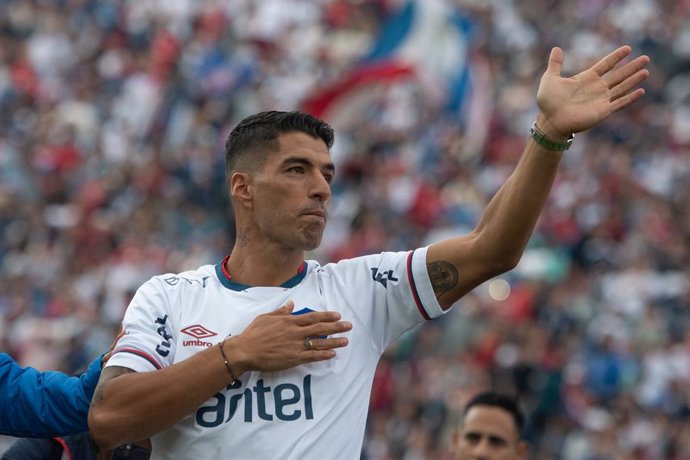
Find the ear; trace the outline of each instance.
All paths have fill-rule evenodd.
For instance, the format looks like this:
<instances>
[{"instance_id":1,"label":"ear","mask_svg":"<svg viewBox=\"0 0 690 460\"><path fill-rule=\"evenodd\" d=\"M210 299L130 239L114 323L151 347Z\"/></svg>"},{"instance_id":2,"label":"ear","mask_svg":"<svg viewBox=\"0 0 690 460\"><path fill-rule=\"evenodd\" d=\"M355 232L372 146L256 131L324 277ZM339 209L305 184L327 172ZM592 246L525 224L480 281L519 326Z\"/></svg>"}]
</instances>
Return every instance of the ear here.
<instances>
[{"instance_id":1,"label":"ear","mask_svg":"<svg viewBox=\"0 0 690 460\"><path fill-rule=\"evenodd\" d=\"M231 175L229 186L230 197L232 201L250 207L253 197L253 186L252 177L249 173L243 172L236 172Z\"/></svg>"},{"instance_id":2,"label":"ear","mask_svg":"<svg viewBox=\"0 0 690 460\"><path fill-rule=\"evenodd\" d=\"M527 442L523 441L519 441L517 447L517 458L521 460L523 460L527 459L528 447L528 446Z\"/></svg>"},{"instance_id":3,"label":"ear","mask_svg":"<svg viewBox=\"0 0 690 460\"><path fill-rule=\"evenodd\" d=\"M458 447L459 437L460 435L458 430L454 429L451 434L450 443L450 452L455 455L458 451Z\"/></svg>"}]
</instances>

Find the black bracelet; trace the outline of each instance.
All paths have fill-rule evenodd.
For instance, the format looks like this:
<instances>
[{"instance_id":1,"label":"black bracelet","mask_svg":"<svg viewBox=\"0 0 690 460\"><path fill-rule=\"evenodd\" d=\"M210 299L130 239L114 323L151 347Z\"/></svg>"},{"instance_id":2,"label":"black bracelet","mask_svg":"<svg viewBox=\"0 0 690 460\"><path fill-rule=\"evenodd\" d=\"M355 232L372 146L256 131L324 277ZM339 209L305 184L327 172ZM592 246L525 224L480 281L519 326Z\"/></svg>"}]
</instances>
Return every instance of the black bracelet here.
<instances>
[{"instance_id":1,"label":"black bracelet","mask_svg":"<svg viewBox=\"0 0 690 460\"><path fill-rule=\"evenodd\" d=\"M224 363L225 366L229 373L231 377L231 380L230 385L231 385L235 384L238 380L235 376L235 375L231 368L223 347L225 340L227 340L227 336L225 339L218 344Z\"/></svg>"}]
</instances>

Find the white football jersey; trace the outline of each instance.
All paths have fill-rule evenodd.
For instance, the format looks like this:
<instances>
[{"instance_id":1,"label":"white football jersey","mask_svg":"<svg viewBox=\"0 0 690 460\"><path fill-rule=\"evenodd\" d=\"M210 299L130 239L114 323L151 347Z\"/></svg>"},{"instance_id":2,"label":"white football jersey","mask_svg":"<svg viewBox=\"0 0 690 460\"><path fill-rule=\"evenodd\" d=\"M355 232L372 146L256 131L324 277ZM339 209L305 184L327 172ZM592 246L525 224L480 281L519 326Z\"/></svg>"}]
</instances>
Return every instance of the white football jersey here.
<instances>
[{"instance_id":1,"label":"white football jersey","mask_svg":"<svg viewBox=\"0 0 690 460\"><path fill-rule=\"evenodd\" d=\"M427 247L410 252L384 253L352 259L322 266L313 260L305 262L297 275L280 287L251 287L233 282L225 271L223 262L183 273L156 276L140 287L124 316L124 335L106 366L123 366L138 372L153 371L181 361L219 342L229 334L240 334L257 315L272 312L291 299L295 304L295 314L311 311L336 310L354 327L343 335L349 338L349 345L338 350L333 360L301 365L285 371L269 373L246 372L234 386L228 386L169 429L152 438L152 459L335 459L360 459L371 387L377 362L388 345L403 332L443 312L435 297L426 266Z\"/></svg>"}]
</instances>

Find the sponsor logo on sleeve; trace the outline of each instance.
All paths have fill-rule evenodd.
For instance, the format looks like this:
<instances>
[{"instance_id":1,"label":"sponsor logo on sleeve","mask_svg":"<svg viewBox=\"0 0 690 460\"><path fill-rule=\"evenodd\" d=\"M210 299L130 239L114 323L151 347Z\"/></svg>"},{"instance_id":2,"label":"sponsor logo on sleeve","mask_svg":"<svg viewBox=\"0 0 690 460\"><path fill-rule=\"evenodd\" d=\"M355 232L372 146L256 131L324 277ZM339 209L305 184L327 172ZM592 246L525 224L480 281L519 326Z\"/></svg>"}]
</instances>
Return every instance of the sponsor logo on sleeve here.
<instances>
[{"instance_id":1,"label":"sponsor logo on sleeve","mask_svg":"<svg viewBox=\"0 0 690 460\"><path fill-rule=\"evenodd\" d=\"M156 351L160 356L164 357L168 356L170 351L172 335L168 332L166 327L168 316L164 315L165 316L156 318L155 323L159 325L157 328L157 332L163 339L156 347Z\"/></svg>"},{"instance_id":2,"label":"sponsor logo on sleeve","mask_svg":"<svg viewBox=\"0 0 690 460\"><path fill-rule=\"evenodd\" d=\"M397 282L398 278L394 276L393 270L389 270L380 272L378 267L372 267L370 269L372 273L372 280L381 283L386 289L387 287L388 281Z\"/></svg>"}]
</instances>

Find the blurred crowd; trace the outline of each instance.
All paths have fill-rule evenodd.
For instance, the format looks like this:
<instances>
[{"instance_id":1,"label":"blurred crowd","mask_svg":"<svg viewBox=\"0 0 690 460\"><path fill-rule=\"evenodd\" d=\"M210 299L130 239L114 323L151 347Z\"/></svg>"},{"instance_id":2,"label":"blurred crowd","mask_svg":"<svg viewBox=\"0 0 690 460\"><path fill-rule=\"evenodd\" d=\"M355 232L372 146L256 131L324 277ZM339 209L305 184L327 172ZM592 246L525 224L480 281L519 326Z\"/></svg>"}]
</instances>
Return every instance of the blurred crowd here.
<instances>
[{"instance_id":1,"label":"blurred crowd","mask_svg":"<svg viewBox=\"0 0 690 460\"><path fill-rule=\"evenodd\" d=\"M447 459L448 438L461 407L473 393L490 388L518 394L528 417L527 436L535 458L577 460L690 460L690 73L690 0L433 0L471 19L471 54L485 63L489 97L483 102L484 138L408 81L394 83L374 93L357 117L335 124L337 177L324 244L308 256L323 263L384 250L405 250L468 231L516 163L536 114L535 93L551 46L562 46L567 57L563 72L572 74L623 43L652 58L645 98L596 128L575 138L525 256L517 269L474 290L443 318L402 336L383 356L374 384L363 458L370 460ZM37 368L76 372L109 346L134 290L151 276L217 262L232 249L234 229L224 181L223 142L230 129L245 116L264 109L292 110L357 66L402 0L174 0L0 0L0 349Z\"/></svg>"}]
</instances>

